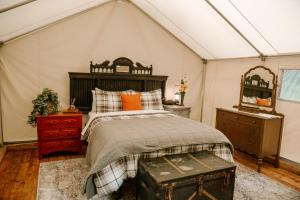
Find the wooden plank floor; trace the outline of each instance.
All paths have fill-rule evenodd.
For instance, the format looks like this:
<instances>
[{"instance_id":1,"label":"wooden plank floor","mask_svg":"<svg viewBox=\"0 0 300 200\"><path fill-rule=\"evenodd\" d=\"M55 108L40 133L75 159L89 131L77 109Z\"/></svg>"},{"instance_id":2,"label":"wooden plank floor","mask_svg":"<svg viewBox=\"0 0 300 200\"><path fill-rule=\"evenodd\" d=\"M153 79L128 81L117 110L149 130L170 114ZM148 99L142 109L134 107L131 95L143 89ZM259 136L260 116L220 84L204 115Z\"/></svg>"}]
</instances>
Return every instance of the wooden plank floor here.
<instances>
[{"instance_id":1,"label":"wooden plank floor","mask_svg":"<svg viewBox=\"0 0 300 200\"><path fill-rule=\"evenodd\" d=\"M59 154L49 157L45 158L39 162L38 158L38 151L35 149L26 149L22 150L7 150L4 158L0 164L0 200L34 200L36 197L37 182L39 166L40 162L45 162L57 160L61 160L82 157L81 155L73 155ZM275 168L268 164L264 164L262 168L262 173L282 183L299 191L300 193L300 176L279 168ZM235 160L240 163L245 165L251 168L256 169L255 161L248 156L242 153L236 152L235 155Z\"/></svg>"}]
</instances>

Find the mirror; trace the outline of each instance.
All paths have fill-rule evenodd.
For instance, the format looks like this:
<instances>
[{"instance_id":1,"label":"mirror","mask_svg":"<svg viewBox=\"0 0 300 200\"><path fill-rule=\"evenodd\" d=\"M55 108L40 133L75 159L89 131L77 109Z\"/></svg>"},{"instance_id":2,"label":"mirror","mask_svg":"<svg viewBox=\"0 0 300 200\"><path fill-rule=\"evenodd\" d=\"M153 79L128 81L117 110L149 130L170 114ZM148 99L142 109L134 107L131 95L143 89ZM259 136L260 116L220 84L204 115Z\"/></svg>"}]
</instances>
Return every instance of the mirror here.
<instances>
[{"instance_id":1,"label":"mirror","mask_svg":"<svg viewBox=\"0 0 300 200\"><path fill-rule=\"evenodd\" d=\"M276 96L277 80L277 76L269 69L263 66L257 66L252 68L244 74L241 78L241 82L240 99L238 108L241 110L244 110L256 112L262 112L275 114Z\"/></svg>"}]
</instances>

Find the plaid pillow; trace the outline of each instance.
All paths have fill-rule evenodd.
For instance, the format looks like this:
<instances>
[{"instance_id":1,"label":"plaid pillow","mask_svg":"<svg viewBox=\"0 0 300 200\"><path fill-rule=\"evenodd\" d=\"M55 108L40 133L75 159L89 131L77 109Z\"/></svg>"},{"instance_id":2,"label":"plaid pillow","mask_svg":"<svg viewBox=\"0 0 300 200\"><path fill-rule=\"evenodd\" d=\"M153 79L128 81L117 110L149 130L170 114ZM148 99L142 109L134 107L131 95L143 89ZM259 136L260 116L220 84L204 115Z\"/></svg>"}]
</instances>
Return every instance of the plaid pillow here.
<instances>
[{"instance_id":1,"label":"plaid pillow","mask_svg":"<svg viewBox=\"0 0 300 200\"><path fill-rule=\"evenodd\" d=\"M96 100L96 113L111 112L123 111L122 110L122 103L120 97L120 92L106 91L105 91L97 89L95 90Z\"/></svg>"},{"instance_id":2,"label":"plaid pillow","mask_svg":"<svg viewBox=\"0 0 300 200\"><path fill-rule=\"evenodd\" d=\"M155 90L147 92L141 92L141 103L143 107L143 110L163 110L162 101L162 96L161 89L156 89L158 90Z\"/></svg>"},{"instance_id":3,"label":"plaid pillow","mask_svg":"<svg viewBox=\"0 0 300 200\"><path fill-rule=\"evenodd\" d=\"M96 104L96 108L95 112L97 113L110 112L115 112L122 111L122 103L120 95L122 93L129 94L133 94L134 92L133 90L119 91L106 91L96 88L95 89Z\"/></svg>"}]
</instances>

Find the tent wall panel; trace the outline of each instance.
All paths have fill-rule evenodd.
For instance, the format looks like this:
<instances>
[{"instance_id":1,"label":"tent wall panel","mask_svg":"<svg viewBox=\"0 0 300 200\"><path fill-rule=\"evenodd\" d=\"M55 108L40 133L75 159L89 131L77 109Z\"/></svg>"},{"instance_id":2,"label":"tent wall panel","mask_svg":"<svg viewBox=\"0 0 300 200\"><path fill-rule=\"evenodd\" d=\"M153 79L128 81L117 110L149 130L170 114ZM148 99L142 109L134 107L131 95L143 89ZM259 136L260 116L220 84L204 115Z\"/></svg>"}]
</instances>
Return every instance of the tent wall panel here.
<instances>
[{"instance_id":1,"label":"tent wall panel","mask_svg":"<svg viewBox=\"0 0 300 200\"><path fill-rule=\"evenodd\" d=\"M238 104L240 89L240 81L241 75L251 68L257 65L263 65L269 68L278 75L280 81L280 68L286 66L298 66L300 70L300 56L281 56L283 57L269 58L264 62L257 58L234 59L214 61L209 61L207 68L207 73L205 82L204 113L203 119L204 123L214 126L215 125L216 107L231 107ZM300 150L298 142L300 139L299 129L300 131L300 113L295 111L300 110L300 103L296 103L278 100L276 107L277 112L283 113L285 117L281 149L281 156L296 162L300 162Z\"/></svg>"},{"instance_id":2,"label":"tent wall panel","mask_svg":"<svg viewBox=\"0 0 300 200\"><path fill-rule=\"evenodd\" d=\"M185 103L193 107L191 115L193 119L200 119L200 90L203 65L200 57L188 48L146 15L130 3L124 2L112 2L102 6L60 22L47 28L6 44L0 50L0 58L3 64L1 68L1 76L2 94L4 141L7 142L32 140L36 139L36 130L26 124L27 116L32 109L32 101L43 88L48 87L58 92L61 106L65 108L69 105L69 83L68 72L89 72L89 61L100 62L107 60L111 61L117 57L124 56L147 65L153 64L155 75L168 75L166 94L167 98L174 98L175 86L186 73L189 86Z\"/></svg>"},{"instance_id":3,"label":"tent wall panel","mask_svg":"<svg viewBox=\"0 0 300 200\"><path fill-rule=\"evenodd\" d=\"M19 36L26 33L40 28L59 20L77 13L82 12L86 10L102 4L108 2L108 0L63 0L65 1L57 0L52 0L48 1L44 0L42 1L33 1L30 3L9 10L0 14L0 24L2 28L0 31L0 41L6 41Z\"/></svg>"}]
</instances>

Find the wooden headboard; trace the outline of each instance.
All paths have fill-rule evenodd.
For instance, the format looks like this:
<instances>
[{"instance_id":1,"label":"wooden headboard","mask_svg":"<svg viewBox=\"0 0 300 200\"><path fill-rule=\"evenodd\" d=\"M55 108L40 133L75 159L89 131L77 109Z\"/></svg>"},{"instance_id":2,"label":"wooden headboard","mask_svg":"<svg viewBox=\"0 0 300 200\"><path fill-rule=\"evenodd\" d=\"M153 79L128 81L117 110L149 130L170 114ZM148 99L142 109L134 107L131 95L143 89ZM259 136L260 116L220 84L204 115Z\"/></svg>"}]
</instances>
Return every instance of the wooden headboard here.
<instances>
[{"instance_id":1,"label":"wooden headboard","mask_svg":"<svg viewBox=\"0 0 300 200\"><path fill-rule=\"evenodd\" d=\"M114 91L120 91L132 89L133 90L142 92L143 91L149 91L157 89L162 89L162 98L164 99L165 95L165 91L167 76L160 76L152 75L152 67L145 67L139 63L136 63L136 67L130 59L124 57L120 57L113 61L111 66L107 60L101 64L93 64L91 61L90 68L91 73L69 72L70 84L70 101L74 98L76 98L75 105L81 112L86 113L90 111L92 106L92 95L91 90L95 89L96 87L103 90Z\"/></svg>"}]
</instances>

